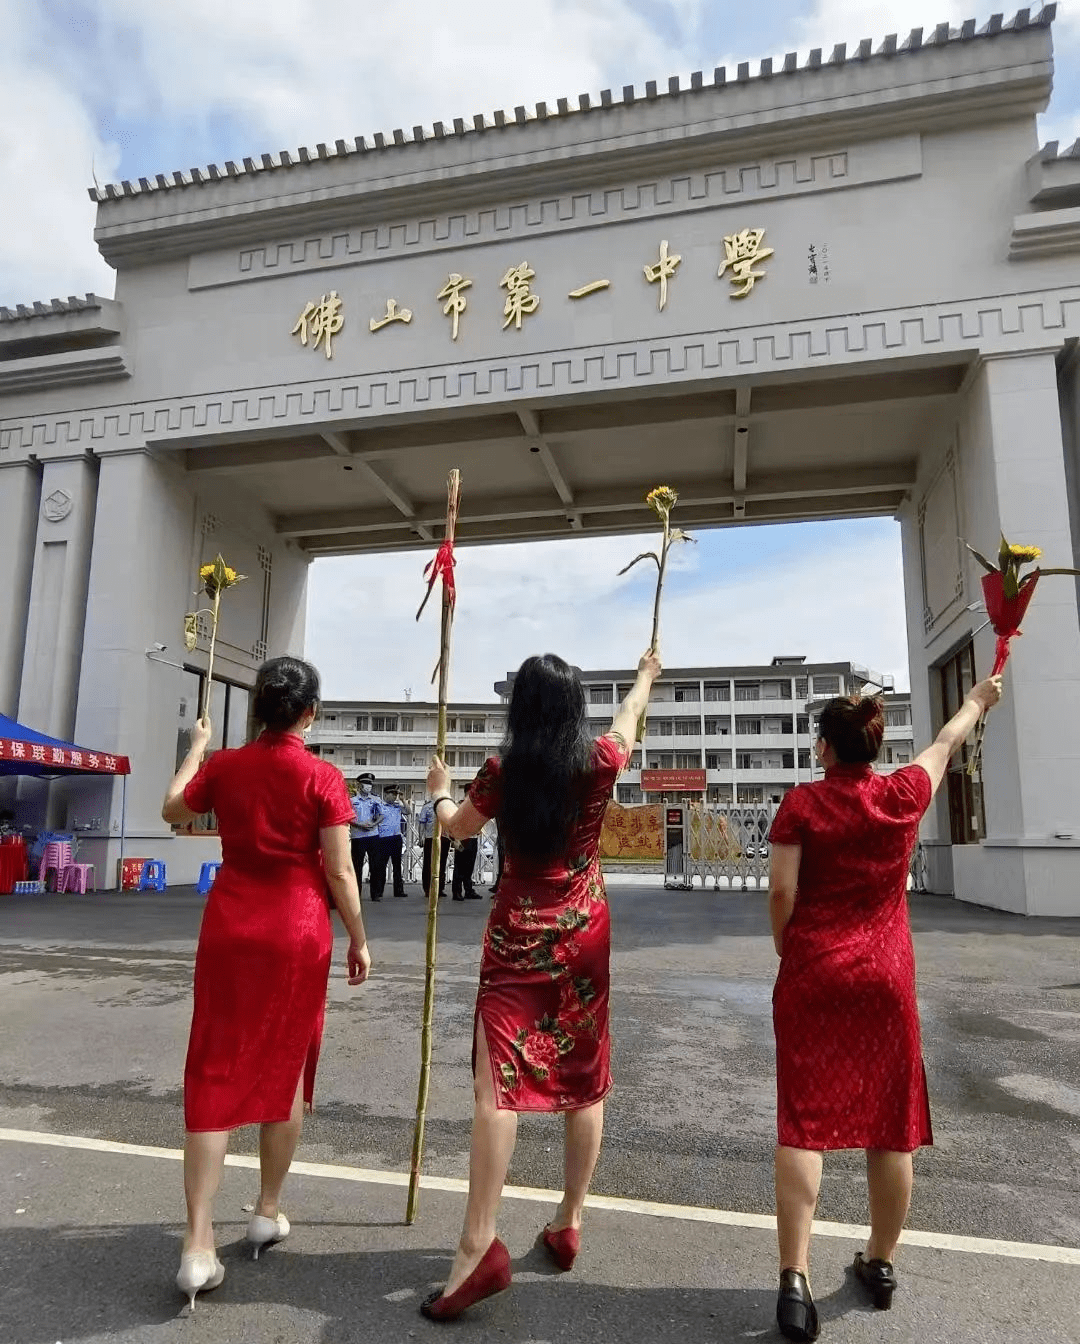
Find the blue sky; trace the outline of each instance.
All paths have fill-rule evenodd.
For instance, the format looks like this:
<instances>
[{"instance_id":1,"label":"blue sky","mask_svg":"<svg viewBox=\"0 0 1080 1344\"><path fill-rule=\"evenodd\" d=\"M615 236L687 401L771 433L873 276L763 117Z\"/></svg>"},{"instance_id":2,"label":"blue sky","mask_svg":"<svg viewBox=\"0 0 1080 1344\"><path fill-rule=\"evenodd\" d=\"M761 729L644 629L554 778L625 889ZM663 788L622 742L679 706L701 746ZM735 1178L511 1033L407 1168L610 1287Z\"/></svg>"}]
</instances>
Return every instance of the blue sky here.
<instances>
[{"instance_id":1,"label":"blue sky","mask_svg":"<svg viewBox=\"0 0 1080 1344\"><path fill-rule=\"evenodd\" d=\"M461 116L680 74L832 45L974 17L981 25L993 10L961 0L772 0L758 7L723 0L472 0L468 7L427 0L377 6L364 0L0 0L0 73L7 111L0 121L0 305L85 291L112 294L112 276L92 245L93 207L85 193L94 173L101 183ZM749 660L781 652L856 659L906 678L898 527L886 519L861 523L728 531L705 534L673 574L664 647L669 663ZM613 573L640 548L634 538L558 543L546 548L498 547L464 553L455 691L482 696L505 665L542 647L553 647L584 666L631 661L648 626L648 581L644 573L616 581ZM411 618L422 559L410 556L320 562L313 568L308 643L332 694L396 695L410 682L419 695L428 677L430 632L416 631ZM1068 143L1080 134L1080 5L1058 7L1055 98L1042 126L1043 137ZM376 574L382 605L357 620L357 605ZM360 627L380 632L376 654L360 638Z\"/></svg>"}]
</instances>

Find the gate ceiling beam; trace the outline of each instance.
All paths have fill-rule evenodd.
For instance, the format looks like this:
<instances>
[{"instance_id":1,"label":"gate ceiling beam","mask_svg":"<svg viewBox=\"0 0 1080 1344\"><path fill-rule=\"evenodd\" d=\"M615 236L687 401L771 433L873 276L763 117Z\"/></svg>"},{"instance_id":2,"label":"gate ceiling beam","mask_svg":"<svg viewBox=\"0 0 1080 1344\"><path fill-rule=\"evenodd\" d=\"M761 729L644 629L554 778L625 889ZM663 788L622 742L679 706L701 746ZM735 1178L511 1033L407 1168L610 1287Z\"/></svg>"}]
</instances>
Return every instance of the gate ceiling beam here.
<instances>
[{"instance_id":1,"label":"gate ceiling beam","mask_svg":"<svg viewBox=\"0 0 1080 1344\"><path fill-rule=\"evenodd\" d=\"M744 502L763 503L824 498L836 501L841 514L845 512L844 501L868 495L901 493L915 485L916 463L907 461L881 465L846 467L839 474L835 469L772 473L757 477L754 489L746 492ZM279 515L275 521L277 534L286 537L330 535L339 533L379 531L424 526L437 529L441 519L436 515L401 518L367 509L310 511ZM469 498L473 509L463 512L459 520L462 530L474 525L565 517L565 508L544 497L476 498L475 494ZM644 523L644 487L618 493L595 491L577 495L574 508L581 514L639 513ZM685 490L680 493L680 511L687 524L732 521L734 515L720 516L717 511L734 508L737 496L730 490L708 495ZM693 511L707 512L711 517L686 517Z\"/></svg>"},{"instance_id":2,"label":"gate ceiling beam","mask_svg":"<svg viewBox=\"0 0 1080 1344\"><path fill-rule=\"evenodd\" d=\"M413 529L422 540L431 542L434 534L427 525L417 521L415 506L374 468L369 461L354 454L343 435L330 431L321 431L321 436L337 455L349 458L355 467L398 511L407 520L413 524Z\"/></svg>"},{"instance_id":3,"label":"gate ceiling beam","mask_svg":"<svg viewBox=\"0 0 1080 1344\"><path fill-rule=\"evenodd\" d=\"M751 387L744 385L736 389L735 424L733 434L733 485L734 495L733 510L735 518L745 518L745 512L750 429L750 418Z\"/></svg>"},{"instance_id":4,"label":"gate ceiling beam","mask_svg":"<svg viewBox=\"0 0 1080 1344\"><path fill-rule=\"evenodd\" d=\"M567 518L573 530L582 530L581 514L574 509L574 496L542 432L539 418L534 411L528 408L518 407L516 413L530 445L538 454L550 481L564 506L568 508Z\"/></svg>"}]
</instances>

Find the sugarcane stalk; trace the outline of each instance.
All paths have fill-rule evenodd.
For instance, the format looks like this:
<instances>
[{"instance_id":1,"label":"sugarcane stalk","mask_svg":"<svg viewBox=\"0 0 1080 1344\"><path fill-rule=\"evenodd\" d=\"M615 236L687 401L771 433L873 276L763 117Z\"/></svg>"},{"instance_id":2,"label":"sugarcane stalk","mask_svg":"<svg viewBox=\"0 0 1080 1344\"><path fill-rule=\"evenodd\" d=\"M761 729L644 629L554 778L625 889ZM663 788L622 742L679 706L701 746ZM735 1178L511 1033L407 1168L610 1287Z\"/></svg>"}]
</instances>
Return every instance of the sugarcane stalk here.
<instances>
[{"instance_id":1,"label":"sugarcane stalk","mask_svg":"<svg viewBox=\"0 0 1080 1344\"><path fill-rule=\"evenodd\" d=\"M412 1225L417 1215L432 1058L437 949L437 926L442 830L436 809L433 833L430 875L427 897L426 959L425 982L421 1032L421 1061L407 1200L406 1223ZM440 760L445 759L452 627L454 608L453 588L443 573L438 677L438 720L436 753ZM448 500L445 542L454 543L460 492L460 472L455 468L448 479Z\"/></svg>"}]
</instances>

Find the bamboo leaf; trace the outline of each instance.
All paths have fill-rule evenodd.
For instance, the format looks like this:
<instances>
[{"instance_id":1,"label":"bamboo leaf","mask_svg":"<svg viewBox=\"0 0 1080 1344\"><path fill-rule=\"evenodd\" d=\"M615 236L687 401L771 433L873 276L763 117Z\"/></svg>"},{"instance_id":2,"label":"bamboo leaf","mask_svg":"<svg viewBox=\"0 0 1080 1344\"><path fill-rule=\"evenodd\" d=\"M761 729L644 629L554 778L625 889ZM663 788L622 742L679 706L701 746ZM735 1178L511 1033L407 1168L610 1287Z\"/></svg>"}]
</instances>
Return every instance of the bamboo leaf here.
<instances>
[{"instance_id":1,"label":"bamboo leaf","mask_svg":"<svg viewBox=\"0 0 1080 1344\"><path fill-rule=\"evenodd\" d=\"M998 567L990 563L986 557L965 541L964 545L988 573L998 573Z\"/></svg>"},{"instance_id":2,"label":"bamboo leaf","mask_svg":"<svg viewBox=\"0 0 1080 1344\"><path fill-rule=\"evenodd\" d=\"M652 559L656 564L659 571L660 565L660 560L655 552L648 551L640 554L626 566L618 572L618 576L623 575L641 561L647 559Z\"/></svg>"},{"instance_id":3,"label":"bamboo leaf","mask_svg":"<svg viewBox=\"0 0 1080 1344\"><path fill-rule=\"evenodd\" d=\"M1080 576L1080 569L1066 568L1044 568L1036 572L1042 575L1065 575Z\"/></svg>"},{"instance_id":4,"label":"bamboo leaf","mask_svg":"<svg viewBox=\"0 0 1080 1344\"><path fill-rule=\"evenodd\" d=\"M696 538L680 529L673 529L670 534L669 542L690 542L697 545Z\"/></svg>"}]
</instances>

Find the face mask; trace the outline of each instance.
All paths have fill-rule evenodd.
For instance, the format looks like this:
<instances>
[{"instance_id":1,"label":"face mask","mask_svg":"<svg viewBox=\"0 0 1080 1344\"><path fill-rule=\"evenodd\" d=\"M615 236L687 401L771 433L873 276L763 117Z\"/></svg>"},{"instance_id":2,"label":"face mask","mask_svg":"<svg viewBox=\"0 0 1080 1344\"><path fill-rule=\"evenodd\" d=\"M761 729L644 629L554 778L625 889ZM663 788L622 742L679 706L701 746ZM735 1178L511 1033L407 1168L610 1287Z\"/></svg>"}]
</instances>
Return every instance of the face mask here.
<instances>
[{"instance_id":1,"label":"face mask","mask_svg":"<svg viewBox=\"0 0 1080 1344\"><path fill-rule=\"evenodd\" d=\"M365 796L370 794L372 790L372 786L368 783L364 783L359 787L361 787L361 791Z\"/></svg>"}]
</instances>

